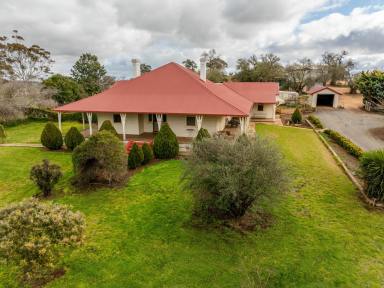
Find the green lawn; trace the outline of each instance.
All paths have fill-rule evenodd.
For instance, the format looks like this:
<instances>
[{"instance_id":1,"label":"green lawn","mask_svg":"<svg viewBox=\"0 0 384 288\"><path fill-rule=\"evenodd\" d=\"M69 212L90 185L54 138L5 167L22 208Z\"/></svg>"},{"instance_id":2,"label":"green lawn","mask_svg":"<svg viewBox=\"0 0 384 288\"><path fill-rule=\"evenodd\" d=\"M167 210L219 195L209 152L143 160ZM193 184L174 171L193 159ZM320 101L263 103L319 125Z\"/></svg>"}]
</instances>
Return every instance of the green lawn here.
<instances>
[{"instance_id":1,"label":"green lawn","mask_svg":"<svg viewBox=\"0 0 384 288\"><path fill-rule=\"evenodd\" d=\"M293 183L283 199L272 211L274 218L273 226L263 231L257 231L243 235L227 229L218 230L197 228L191 225L191 198L189 193L181 188L179 181L182 165L180 161L166 161L150 167L132 177L126 187L117 189L100 189L96 191L79 193L73 190L68 184L71 173L70 153L61 152L46 152L37 149L15 148L0 148L0 206L19 200L37 191L28 179L29 166L45 157L63 166L65 177L58 185L54 201L69 204L85 213L87 221L87 240L83 247L64 257L63 261L68 270L65 276L47 286L52 287L383 287L384 280L384 213L366 210L358 199L356 190L311 130L262 125L256 128L258 133L272 138L281 147L289 167L288 171L293 178ZM0 282L7 288L14 282L10 268L0 265Z\"/></svg>"},{"instance_id":2,"label":"green lawn","mask_svg":"<svg viewBox=\"0 0 384 288\"><path fill-rule=\"evenodd\" d=\"M40 136L45 126L46 122L40 121L33 121L22 124L13 127L9 127L5 128L7 136L6 143L40 143ZM77 127L81 132L82 128L82 123L77 122L73 121L67 121L63 122L62 121L63 136L72 126Z\"/></svg>"}]
</instances>

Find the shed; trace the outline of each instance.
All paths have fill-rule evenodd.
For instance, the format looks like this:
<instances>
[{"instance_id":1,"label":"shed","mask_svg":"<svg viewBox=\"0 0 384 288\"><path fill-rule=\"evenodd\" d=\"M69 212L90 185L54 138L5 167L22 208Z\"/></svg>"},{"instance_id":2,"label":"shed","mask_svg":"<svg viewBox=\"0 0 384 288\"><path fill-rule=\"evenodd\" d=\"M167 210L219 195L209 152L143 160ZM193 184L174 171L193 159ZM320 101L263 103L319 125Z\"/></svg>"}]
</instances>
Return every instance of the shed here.
<instances>
[{"instance_id":1,"label":"shed","mask_svg":"<svg viewBox=\"0 0 384 288\"><path fill-rule=\"evenodd\" d=\"M309 100L312 107L325 106L336 108L339 106L339 101L341 93L338 91L330 87L322 86L316 86L312 88L307 92L311 96Z\"/></svg>"}]
</instances>

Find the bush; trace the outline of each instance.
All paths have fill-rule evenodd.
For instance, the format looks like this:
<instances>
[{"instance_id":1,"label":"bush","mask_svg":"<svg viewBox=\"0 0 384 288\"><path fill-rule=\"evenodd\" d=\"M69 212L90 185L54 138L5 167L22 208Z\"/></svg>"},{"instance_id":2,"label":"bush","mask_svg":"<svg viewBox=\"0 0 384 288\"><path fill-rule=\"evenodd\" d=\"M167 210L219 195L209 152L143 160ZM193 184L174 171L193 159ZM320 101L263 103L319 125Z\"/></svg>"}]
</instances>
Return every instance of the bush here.
<instances>
[{"instance_id":1,"label":"bush","mask_svg":"<svg viewBox=\"0 0 384 288\"><path fill-rule=\"evenodd\" d=\"M83 215L78 212L73 212L64 205L43 203L34 198L20 203L15 204L0 210L0 256L22 268L25 280L34 280L48 276L53 272L56 267L59 249L62 246L75 246L81 244L83 240L85 227L85 223Z\"/></svg>"},{"instance_id":2,"label":"bush","mask_svg":"<svg viewBox=\"0 0 384 288\"><path fill-rule=\"evenodd\" d=\"M88 185L92 183L107 183L109 184L118 183L124 180L126 173L126 164L127 159L123 147L118 139L114 135L107 131L102 131L90 137L88 141L85 141L74 149L72 156L75 177L74 179L76 184L83 185Z\"/></svg>"},{"instance_id":3,"label":"bush","mask_svg":"<svg viewBox=\"0 0 384 288\"><path fill-rule=\"evenodd\" d=\"M152 149L148 143L144 143L142 147L143 156L144 156L142 163L143 165L149 163L154 157Z\"/></svg>"},{"instance_id":4,"label":"bush","mask_svg":"<svg viewBox=\"0 0 384 288\"><path fill-rule=\"evenodd\" d=\"M339 145L345 149L348 153L357 158L358 158L363 154L363 150L355 144L348 139L339 133L333 130L328 129L323 132L325 133Z\"/></svg>"},{"instance_id":5,"label":"bush","mask_svg":"<svg viewBox=\"0 0 384 288\"><path fill-rule=\"evenodd\" d=\"M302 121L302 115L298 107L297 107L291 117L291 119L292 123L296 124L300 124Z\"/></svg>"},{"instance_id":6,"label":"bush","mask_svg":"<svg viewBox=\"0 0 384 288\"><path fill-rule=\"evenodd\" d=\"M370 197L382 201L384 200L384 150L373 151L365 152L360 159L360 164L362 176L366 183L366 194Z\"/></svg>"},{"instance_id":7,"label":"bush","mask_svg":"<svg viewBox=\"0 0 384 288\"><path fill-rule=\"evenodd\" d=\"M113 135L118 136L118 134L116 130L112 124L110 120L105 120L102 124L99 130L100 131L108 131L112 133Z\"/></svg>"},{"instance_id":8,"label":"bush","mask_svg":"<svg viewBox=\"0 0 384 288\"><path fill-rule=\"evenodd\" d=\"M201 129L199 130L197 135L195 139L197 141L201 141L205 138L209 138L211 137L207 129L203 128L199 128Z\"/></svg>"},{"instance_id":9,"label":"bush","mask_svg":"<svg viewBox=\"0 0 384 288\"><path fill-rule=\"evenodd\" d=\"M140 166L144 159L144 157L142 149L135 143L134 143L130 151L128 158L128 168L131 169L135 169Z\"/></svg>"},{"instance_id":10,"label":"bush","mask_svg":"<svg viewBox=\"0 0 384 288\"><path fill-rule=\"evenodd\" d=\"M362 72L356 79L356 84L358 88L363 95L363 101L365 105L367 110L379 110L383 111L383 105L382 105L384 98L384 71L375 70L373 71Z\"/></svg>"},{"instance_id":11,"label":"bush","mask_svg":"<svg viewBox=\"0 0 384 288\"><path fill-rule=\"evenodd\" d=\"M196 142L192 150L191 156L187 159L184 179L187 187L191 189L195 200L195 210L204 220L237 218L243 216L252 206L259 208L264 199L270 201L281 191L280 188L285 179L281 153L266 140L259 137L255 138L249 138L244 135L235 141L231 141L220 138L212 138L205 141Z\"/></svg>"},{"instance_id":12,"label":"bush","mask_svg":"<svg viewBox=\"0 0 384 288\"><path fill-rule=\"evenodd\" d=\"M60 166L54 164L50 164L49 161L45 159L41 165L36 165L31 168L30 174L30 178L39 188L43 194L44 197L48 197L51 193L54 186L59 180L62 175L61 171Z\"/></svg>"},{"instance_id":13,"label":"bush","mask_svg":"<svg viewBox=\"0 0 384 288\"><path fill-rule=\"evenodd\" d=\"M63 144L63 140L62 135L60 131L52 122L48 122L42 132L41 137L41 141L42 145L51 150L57 150L61 148Z\"/></svg>"},{"instance_id":14,"label":"bush","mask_svg":"<svg viewBox=\"0 0 384 288\"><path fill-rule=\"evenodd\" d=\"M168 159L175 158L178 154L179 150L179 146L178 141L176 136L167 123L163 123L161 128L157 135L155 136L154 140L153 151L156 158L161 159Z\"/></svg>"},{"instance_id":15,"label":"bush","mask_svg":"<svg viewBox=\"0 0 384 288\"><path fill-rule=\"evenodd\" d=\"M6 135L5 131L4 126L0 124L0 144L3 143L7 142L6 141Z\"/></svg>"},{"instance_id":16,"label":"bush","mask_svg":"<svg viewBox=\"0 0 384 288\"><path fill-rule=\"evenodd\" d=\"M76 127L71 127L65 136L64 140L65 144L69 150L72 150L82 143L85 139L84 137L79 131Z\"/></svg>"},{"instance_id":17,"label":"bush","mask_svg":"<svg viewBox=\"0 0 384 288\"><path fill-rule=\"evenodd\" d=\"M320 120L316 117L312 115L310 115L309 114L308 119L315 127L319 129L323 129L324 128Z\"/></svg>"}]
</instances>

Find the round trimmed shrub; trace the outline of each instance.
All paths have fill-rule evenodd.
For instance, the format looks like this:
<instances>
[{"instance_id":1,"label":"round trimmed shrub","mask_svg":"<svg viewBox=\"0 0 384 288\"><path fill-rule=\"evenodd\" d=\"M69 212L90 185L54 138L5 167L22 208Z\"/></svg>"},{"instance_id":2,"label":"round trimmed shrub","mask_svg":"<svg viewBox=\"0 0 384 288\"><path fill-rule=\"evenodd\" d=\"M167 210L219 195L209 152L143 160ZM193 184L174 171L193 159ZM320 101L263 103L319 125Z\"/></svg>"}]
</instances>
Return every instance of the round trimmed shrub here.
<instances>
[{"instance_id":1,"label":"round trimmed shrub","mask_svg":"<svg viewBox=\"0 0 384 288\"><path fill-rule=\"evenodd\" d=\"M61 131L51 122L48 122L45 126L42 132L41 137L41 141L42 145L51 150L57 150L61 148L63 144L63 139Z\"/></svg>"},{"instance_id":2,"label":"round trimmed shrub","mask_svg":"<svg viewBox=\"0 0 384 288\"><path fill-rule=\"evenodd\" d=\"M374 151L364 152L360 159L360 165L363 179L365 180L366 186L366 194L370 197L382 201L384 200L384 150L378 150Z\"/></svg>"},{"instance_id":3,"label":"round trimmed shrub","mask_svg":"<svg viewBox=\"0 0 384 288\"><path fill-rule=\"evenodd\" d=\"M3 143L7 142L6 141L6 135L5 131L4 126L0 124L0 144Z\"/></svg>"},{"instance_id":4,"label":"round trimmed shrub","mask_svg":"<svg viewBox=\"0 0 384 288\"><path fill-rule=\"evenodd\" d=\"M102 124L99 130L100 131L108 131L112 133L113 135L118 136L118 134L111 121L109 120L105 120Z\"/></svg>"},{"instance_id":5,"label":"round trimmed shrub","mask_svg":"<svg viewBox=\"0 0 384 288\"><path fill-rule=\"evenodd\" d=\"M142 163L143 165L149 163L154 157L152 149L148 143L144 143L142 147L143 154L144 158Z\"/></svg>"},{"instance_id":6,"label":"round trimmed shrub","mask_svg":"<svg viewBox=\"0 0 384 288\"><path fill-rule=\"evenodd\" d=\"M211 136L208 131L208 130L204 128L200 128L200 130L199 130L197 135L195 139L197 141L201 141L205 138L210 138Z\"/></svg>"},{"instance_id":7,"label":"round trimmed shrub","mask_svg":"<svg viewBox=\"0 0 384 288\"><path fill-rule=\"evenodd\" d=\"M17 204L13 204L0 210L0 255L21 268L23 273L23 280L30 283L37 280L41 280L48 276L51 277L52 273L57 267L61 247L74 247L79 245L83 242L85 229L85 222L83 214L71 211L68 207L64 205L41 202L36 199L30 199Z\"/></svg>"},{"instance_id":8,"label":"round trimmed shrub","mask_svg":"<svg viewBox=\"0 0 384 288\"><path fill-rule=\"evenodd\" d=\"M70 150L72 150L82 143L85 139L84 137L76 127L71 127L65 136L64 140L66 147Z\"/></svg>"},{"instance_id":9,"label":"round trimmed shrub","mask_svg":"<svg viewBox=\"0 0 384 288\"><path fill-rule=\"evenodd\" d=\"M154 140L153 151L156 158L161 159L170 159L174 158L178 155L179 151L179 146L177 138L175 134L171 129L168 124L169 123L163 123L161 128L157 135L155 136Z\"/></svg>"},{"instance_id":10,"label":"round trimmed shrub","mask_svg":"<svg viewBox=\"0 0 384 288\"><path fill-rule=\"evenodd\" d=\"M144 157L142 149L135 143L133 144L128 157L128 168L131 169L135 169L140 166L144 159Z\"/></svg>"},{"instance_id":11,"label":"round trimmed shrub","mask_svg":"<svg viewBox=\"0 0 384 288\"><path fill-rule=\"evenodd\" d=\"M88 141L85 141L75 148L72 155L72 159L75 177L74 175L75 183L81 185L88 185L92 183L116 184L122 182L125 178L127 161L126 154L118 138L108 131L101 131L89 138Z\"/></svg>"},{"instance_id":12,"label":"round trimmed shrub","mask_svg":"<svg viewBox=\"0 0 384 288\"><path fill-rule=\"evenodd\" d=\"M292 123L296 124L300 124L302 121L302 115L298 107L297 107L291 117L291 119Z\"/></svg>"}]
</instances>

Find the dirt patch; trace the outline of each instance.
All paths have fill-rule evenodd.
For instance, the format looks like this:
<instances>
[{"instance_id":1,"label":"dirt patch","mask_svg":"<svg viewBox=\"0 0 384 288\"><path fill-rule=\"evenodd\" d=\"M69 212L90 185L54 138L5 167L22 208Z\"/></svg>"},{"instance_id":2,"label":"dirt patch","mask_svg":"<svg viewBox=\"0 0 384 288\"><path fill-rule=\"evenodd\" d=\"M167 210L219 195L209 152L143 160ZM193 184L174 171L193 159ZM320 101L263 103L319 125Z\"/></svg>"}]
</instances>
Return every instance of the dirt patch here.
<instances>
[{"instance_id":1,"label":"dirt patch","mask_svg":"<svg viewBox=\"0 0 384 288\"><path fill-rule=\"evenodd\" d=\"M372 128L368 130L370 134L374 137L383 141L384 141L384 127L379 127L375 128Z\"/></svg>"},{"instance_id":2,"label":"dirt patch","mask_svg":"<svg viewBox=\"0 0 384 288\"><path fill-rule=\"evenodd\" d=\"M252 212L250 213L246 213L243 217L236 219L230 220L225 223L228 227L237 231L243 233L260 229L266 229L272 225L273 223L273 218L271 214L262 212Z\"/></svg>"},{"instance_id":3,"label":"dirt patch","mask_svg":"<svg viewBox=\"0 0 384 288\"><path fill-rule=\"evenodd\" d=\"M55 270L54 271L45 277L37 280L32 281L32 282L25 281L23 282L33 288L38 288L43 287L47 284L63 276L66 272L64 268L60 268Z\"/></svg>"}]
</instances>

